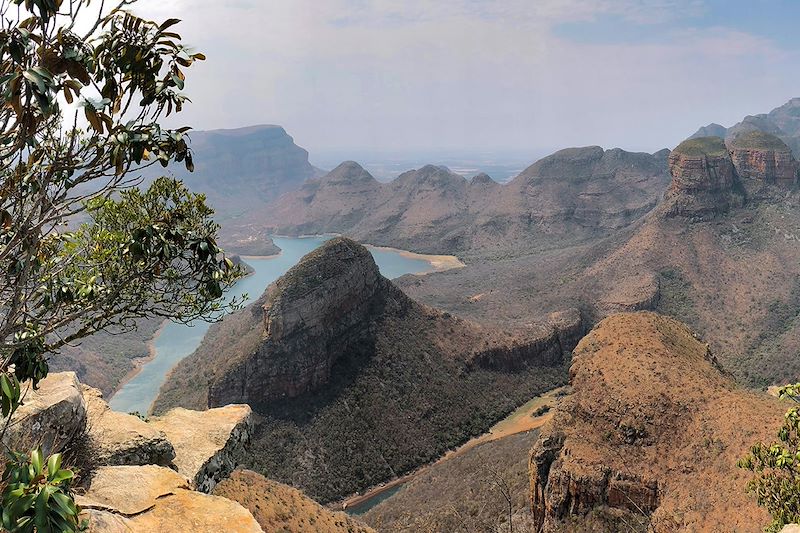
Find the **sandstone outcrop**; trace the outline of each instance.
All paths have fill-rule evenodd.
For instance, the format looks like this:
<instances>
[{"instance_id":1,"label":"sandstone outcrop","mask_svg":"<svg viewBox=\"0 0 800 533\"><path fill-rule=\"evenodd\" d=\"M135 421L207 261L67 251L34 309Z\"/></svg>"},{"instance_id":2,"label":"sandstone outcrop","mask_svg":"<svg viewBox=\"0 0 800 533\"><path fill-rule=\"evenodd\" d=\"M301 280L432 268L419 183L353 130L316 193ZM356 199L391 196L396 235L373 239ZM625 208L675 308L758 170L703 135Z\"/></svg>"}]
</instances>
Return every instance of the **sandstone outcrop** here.
<instances>
[{"instance_id":1,"label":"sandstone outcrop","mask_svg":"<svg viewBox=\"0 0 800 533\"><path fill-rule=\"evenodd\" d=\"M798 170L798 164L789 148L782 140L776 136L756 130L736 135L728 139L726 143L731 155L732 161L739 177L744 184L749 196L753 196L762 192L765 186L777 185L785 188L794 185L797 180Z\"/></svg>"},{"instance_id":2,"label":"sandstone outcrop","mask_svg":"<svg viewBox=\"0 0 800 533\"><path fill-rule=\"evenodd\" d=\"M168 466L175 457L175 450L163 432L135 416L113 411L103 399L101 391L87 386L83 386L83 395L87 408L87 438L96 463L102 465L141 465L152 464Z\"/></svg>"},{"instance_id":3,"label":"sandstone outcrop","mask_svg":"<svg viewBox=\"0 0 800 533\"><path fill-rule=\"evenodd\" d=\"M630 523L656 531L756 531L769 521L766 513L744 489L749 475L734 465L757 440L768 440L780 423L784 407L770 396L737 388L729 376L722 373L708 347L685 326L671 318L647 312L616 314L600 322L579 344L574 353L570 376L573 392L560 403L551 421L544 427L530 457L531 505L538 531L559 531L567 523L577 530L615 531Z\"/></svg>"},{"instance_id":4,"label":"sandstone outcrop","mask_svg":"<svg viewBox=\"0 0 800 533\"><path fill-rule=\"evenodd\" d=\"M241 454L252 433L252 411L248 405L228 405L205 411L193 411L177 407L160 417L155 417L148 423L154 428L164 433L176 451L173 463L179 473L192 481L193 488L202 492L210 492L218 482L228 476L236 466L236 456Z\"/></svg>"},{"instance_id":5,"label":"sandstone outcrop","mask_svg":"<svg viewBox=\"0 0 800 533\"><path fill-rule=\"evenodd\" d=\"M23 395L21 405L14 414L2 440L7 445L13 444L15 449L26 450L41 446L45 455L62 450L65 445L83 432L86 426L86 404L83 397L80 384L74 372L50 373L40 382L37 389L33 389L28 382L22 385Z\"/></svg>"},{"instance_id":6,"label":"sandstone outcrop","mask_svg":"<svg viewBox=\"0 0 800 533\"><path fill-rule=\"evenodd\" d=\"M665 196L665 207L667 216L680 216L703 219L727 212L732 206L743 205L744 196L737 179L735 168L723 140L717 137L704 137L684 141L673 150L669 157L669 169L673 180Z\"/></svg>"},{"instance_id":7,"label":"sandstone outcrop","mask_svg":"<svg viewBox=\"0 0 800 533\"><path fill-rule=\"evenodd\" d=\"M238 470L215 487L213 494L238 502L249 510L265 532L279 531L287 533L304 533L312 530L316 533L376 533L373 529L362 524L353 518L342 512L333 512L311 500L298 490L289 486L269 480L257 473L247 470Z\"/></svg>"},{"instance_id":8,"label":"sandstone outcrop","mask_svg":"<svg viewBox=\"0 0 800 533\"><path fill-rule=\"evenodd\" d=\"M89 531L99 533L127 532L132 533L172 532L177 533L218 533L223 531L234 533L259 533L263 531L250 512L239 504L223 497L213 496L191 490L186 479L172 470L156 465L139 466L118 466L102 467L95 472L86 491L75 500L84 510L84 516L89 522Z\"/></svg>"}]
</instances>

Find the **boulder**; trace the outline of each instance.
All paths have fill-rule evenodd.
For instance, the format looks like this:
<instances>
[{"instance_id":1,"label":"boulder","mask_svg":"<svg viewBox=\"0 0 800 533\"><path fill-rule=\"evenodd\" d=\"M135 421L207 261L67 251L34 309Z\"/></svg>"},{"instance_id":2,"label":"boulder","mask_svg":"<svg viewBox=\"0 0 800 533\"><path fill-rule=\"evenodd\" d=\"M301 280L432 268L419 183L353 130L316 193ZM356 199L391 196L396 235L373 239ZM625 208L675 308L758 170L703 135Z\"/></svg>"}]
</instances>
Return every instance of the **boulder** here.
<instances>
[{"instance_id":1,"label":"boulder","mask_svg":"<svg viewBox=\"0 0 800 533\"><path fill-rule=\"evenodd\" d=\"M154 428L163 432L175 450L174 464L180 474L191 480L195 489L204 492L210 492L219 481L231 473L236 465L236 458L248 441L252 432L252 412L249 406L233 404L205 411L194 411L181 408L176 408L159 417L152 418L149 423Z\"/></svg>"},{"instance_id":2,"label":"boulder","mask_svg":"<svg viewBox=\"0 0 800 533\"><path fill-rule=\"evenodd\" d=\"M22 385L23 395L22 404L14 414L8 428L3 437L3 443L15 450L24 451L40 446L45 455L61 450L75 437L84 431L86 423L86 405L81 391L81 387L74 372L50 373L40 384L35 391L28 382Z\"/></svg>"},{"instance_id":3,"label":"boulder","mask_svg":"<svg viewBox=\"0 0 800 533\"><path fill-rule=\"evenodd\" d=\"M208 495L190 490L188 480L170 469L154 465L139 466L115 466L101 467L95 472L85 493L75 499L84 510L82 517L89 521L89 531L99 533L151 533L157 531L164 533L216 533L224 531L228 533L259 533L263 531L249 511L237 503L222 497Z\"/></svg>"},{"instance_id":4,"label":"boulder","mask_svg":"<svg viewBox=\"0 0 800 533\"><path fill-rule=\"evenodd\" d=\"M136 465L155 464L168 466L175 457L175 451L163 432L135 416L113 411L103 399L101 391L87 386L82 386L87 409L87 435L91 449L95 457L96 465Z\"/></svg>"}]
</instances>

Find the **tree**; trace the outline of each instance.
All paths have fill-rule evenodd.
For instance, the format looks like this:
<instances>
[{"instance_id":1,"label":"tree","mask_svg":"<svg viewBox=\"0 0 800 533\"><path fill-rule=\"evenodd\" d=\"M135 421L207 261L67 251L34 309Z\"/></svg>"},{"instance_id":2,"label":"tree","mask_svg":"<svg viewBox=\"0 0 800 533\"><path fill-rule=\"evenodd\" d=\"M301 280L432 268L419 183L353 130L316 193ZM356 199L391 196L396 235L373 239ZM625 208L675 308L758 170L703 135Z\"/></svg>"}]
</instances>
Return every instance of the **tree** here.
<instances>
[{"instance_id":1,"label":"tree","mask_svg":"<svg viewBox=\"0 0 800 533\"><path fill-rule=\"evenodd\" d=\"M796 406L790 408L785 415L783 424L777 434L778 440L770 444L755 443L747 456L738 461L737 466L751 471L755 474L748 484L748 491L754 492L758 503L769 511L773 519L765 531L772 532L780 531L787 524L800 522L800 412ZM780 399L790 399L796 403L800 402L800 383L779 388Z\"/></svg>"},{"instance_id":2,"label":"tree","mask_svg":"<svg viewBox=\"0 0 800 533\"><path fill-rule=\"evenodd\" d=\"M176 18L160 23L139 18L127 9L136 0L123 0L108 9L103 0L0 0L0 205L0 403L6 424L19 404L26 382L35 387L48 373L47 357L61 347L103 329L130 330L140 318L162 317L184 322L218 319L227 309L219 297L242 274L216 245L217 226L203 196L190 193L180 182L162 176L145 190L137 189L144 168L178 162L193 170L192 152L186 139L189 128L167 129L160 124L166 116L180 112L187 100L183 93L186 69L205 57L185 47L174 29ZM68 497L71 476L60 468L60 459L44 458L36 450L28 455L13 454L7 465L3 498L3 526L10 531L72 531L77 525L77 510Z\"/></svg>"}]
</instances>

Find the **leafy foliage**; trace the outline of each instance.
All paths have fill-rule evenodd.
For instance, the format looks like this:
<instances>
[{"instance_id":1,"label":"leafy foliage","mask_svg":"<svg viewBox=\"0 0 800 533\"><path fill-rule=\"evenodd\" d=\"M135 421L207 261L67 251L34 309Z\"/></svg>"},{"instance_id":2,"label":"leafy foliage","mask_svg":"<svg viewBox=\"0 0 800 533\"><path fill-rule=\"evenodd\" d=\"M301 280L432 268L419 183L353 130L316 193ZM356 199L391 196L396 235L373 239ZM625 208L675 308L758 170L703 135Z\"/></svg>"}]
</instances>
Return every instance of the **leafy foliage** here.
<instances>
[{"instance_id":1,"label":"leafy foliage","mask_svg":"<svg viewBox=\"0 0 800 533\"><path fill-rule=\"evenodd\" d=\"M185 70L205 56L188 50L174 31L177 18L160 23L139 18L126 9L136 0L122 0L110 9L89 0L0 0L0 187L0 409L7 424L20 403L23 381L34 387L48 374L48 354L98 331L134 330L137 319L166 318L184 322L219 318L226 309L218 299L242 274L216 244L217 227L203 196L190 193L178 180L157 178L145 192L136 188L141 170L155 164L182 163L190 172L194 165L187 135L190 128L164 129L160 120L182 110L188 99L182 92L186 82ZM74 531L77 511L67 492L73 472L60 469L60 456L54 454L45 462L37 450L24 460L16 454L6 467L7 488L3 494L3 526L10 531Z\"/></svg>"},{"instance_id":2,"label":"leafy foliage","mask_svg":"<svg viewBox=\"0 0 800 533\"><path fill-rule=\"evenodd\" d=\"M41 532L59 532L70 533L80 530L78 519L79 510L76 506L70 494L70 484L75 474L70 470L61 468L61 454L52 454L45 462L41 449L36 449L27 456L20 454L12 454L6 465L3 481L6 485L2 497L2 525L5 530L22 533L36 531Z\"/></svg>"},{"instance_id":3,"label":"leafy foliage","mask_svg":"<svg viewBox=\"0 0 800 533\"><path fill-rule=\"evenodd\" d=\"M784 423L778 432L778 440L770 444L756 443L751 449L750 453L736 464L756 474L748 484L748 490L755 493L758 503L769 511L773 519L772 523L765 530L769 532L778 532L786 524L800 522L800 409L793 407L786 412ZM779 397L783 399L787 398L800 403L800 383L783 387L779 391Z\"/></svg>"}]
</instances>

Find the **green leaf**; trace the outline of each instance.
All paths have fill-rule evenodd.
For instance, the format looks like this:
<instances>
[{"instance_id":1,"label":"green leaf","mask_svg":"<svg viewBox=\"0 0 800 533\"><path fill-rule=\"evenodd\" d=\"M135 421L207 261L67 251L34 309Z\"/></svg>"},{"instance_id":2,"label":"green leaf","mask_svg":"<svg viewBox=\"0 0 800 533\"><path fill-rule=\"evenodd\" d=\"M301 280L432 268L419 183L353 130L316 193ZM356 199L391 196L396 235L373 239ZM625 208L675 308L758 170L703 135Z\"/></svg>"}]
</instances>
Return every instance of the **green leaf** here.
<instances>
[{"instance_id":1,"label":"green leaf","mask_svg":"<svg viewBox=\"0 0 800 533\"><path fill-rule=\"evenodd\" d=\"M43 458L41 448L38 448L30 452L32 453L30 455L31 464L33 467L36 475L40 475L42 472L43 462Z\"/></svg>"}]
</instances>

